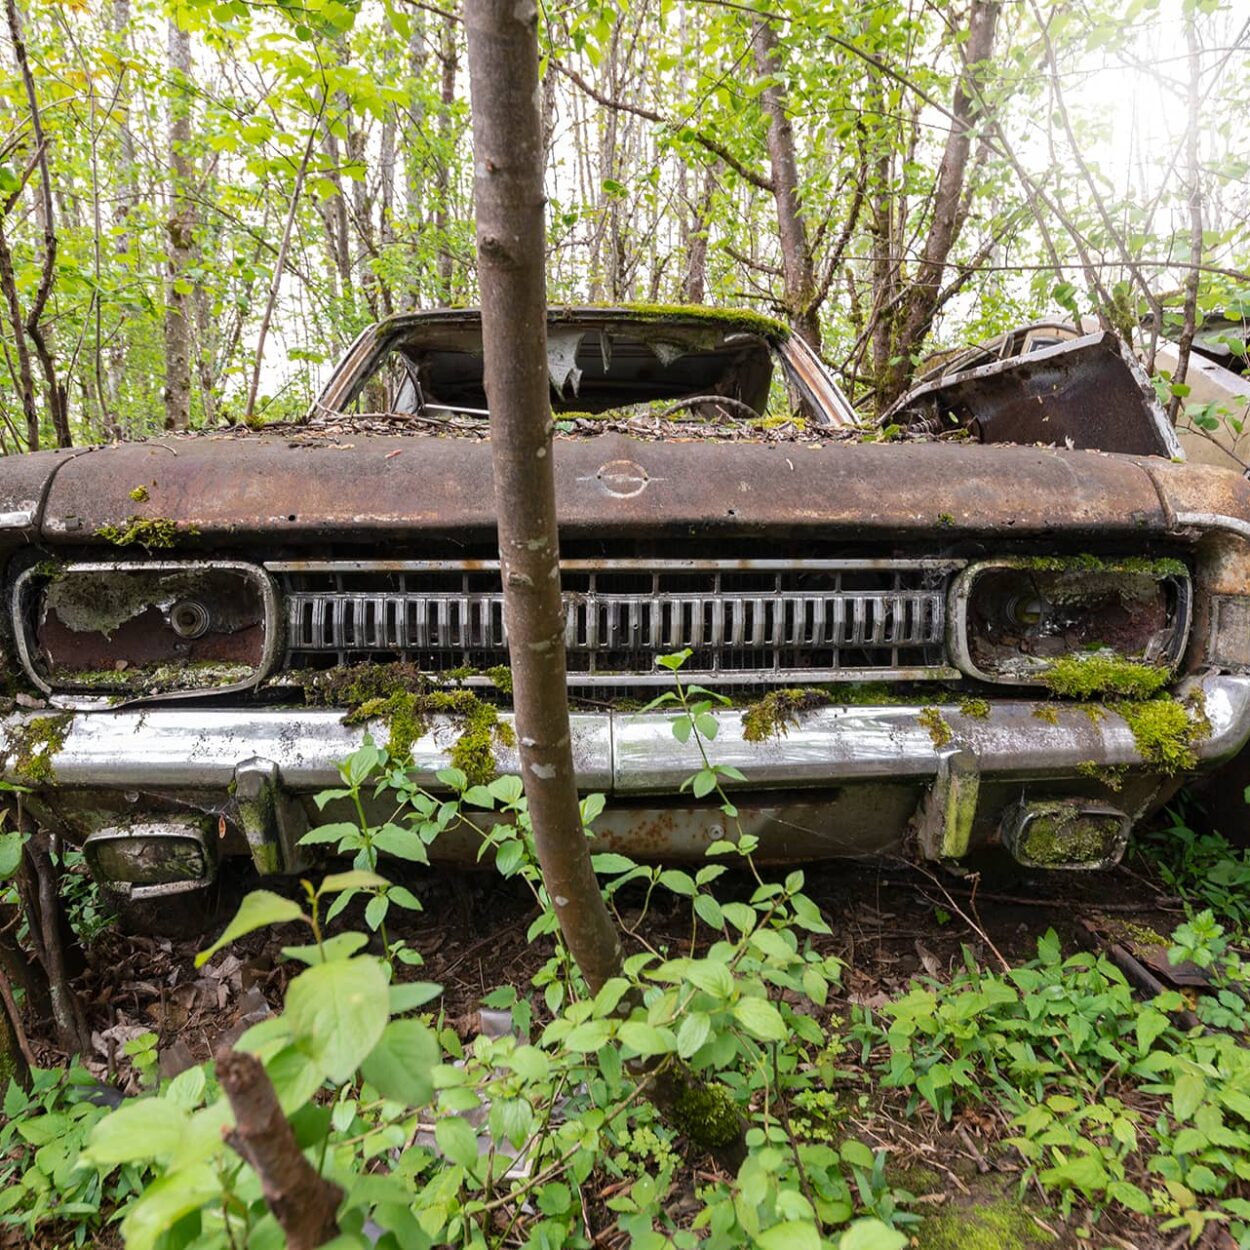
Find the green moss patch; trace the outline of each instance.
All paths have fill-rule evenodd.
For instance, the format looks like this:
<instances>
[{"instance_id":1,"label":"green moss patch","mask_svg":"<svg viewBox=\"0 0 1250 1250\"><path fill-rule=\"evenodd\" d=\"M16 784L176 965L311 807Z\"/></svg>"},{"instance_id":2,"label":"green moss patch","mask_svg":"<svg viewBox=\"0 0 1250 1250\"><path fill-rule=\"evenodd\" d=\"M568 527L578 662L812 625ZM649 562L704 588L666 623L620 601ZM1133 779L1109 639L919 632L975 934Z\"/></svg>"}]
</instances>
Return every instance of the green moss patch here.
<instances>
[{"instance_id":1,"label":"green moss patch","mask_svg":"<svg viewBox=\"0 0 1250 1250\"><path fill-rule=\"evenodd\" d=\"M1124 719L1132 734L1138 750L1146 762L1153 765L1166 775L1193 769L1198 762L1192 746L1211 731L1202 709L1195 709L1171 697L1163 697L1137 702L1122 701L1112 709Z\"/></svg>"},{"instance_id":2,"label":"green moss patch","mask_svg":"<svg viewBox=\"0 0 1250 1250\"><path fill-rule=\"evenodd\" d=\"M719 326L755 334L774 342L783 342L791 336L791 330L784 322L752 310L736 308L712 308L701 306L640 303L613 305L628 313L631 319L646 322L664 323L669 322L690 322Z\"/></svg>"},{"instance_id":3,"label":"green moss patch","mask_svg":"<svg viewBox=\"0 0 1250 1250\"><path fill-rule=\"evenodd\" d=\"M734 1097L725 1086L715 1082L704 1084L686 1084L677 1095L673 1109L675 1122L679 1130L695 1144L705 1150L721 1149L735 1143L741 1131L741 1120Z\"/></svg>"},{"instance_id":4,"label":"green moss patch","mask_svg":"<svg viewBox=\"0 0 1250 1250\"><path fill-rule=\"evenodd\" d=\"M319 705L346 708L345 724L362 725L371 720L382 720L388 729L387 750L398 761L410 757L413 745L428 732L432 716L445 715L456 720L461 731L450 752L450 763L464 772L472 785L486 783L496 775L494 752L496 746L515 747L515 735L510 726L500 720L498 708L467 689L440 689L432 687L428 677L410 663L345 667L307 674L302 683L307 702Z\"/></svg>"},{"instance_id":5,"label":"green moss patch","mask_svg":"<svg viewBox=\"0 0 1250 1250\"><path fill-rule=\"evenodd\" d=\"M63 747L72 715L68 712L33 718L23 726L15 727L8 731L6 756L12 761L13 770L20 780L34 784L50 785L56 782L54 763L55 757Z\"/></svg>"},{"instance_id":6,"label":"green moss patch","mask_svg":"<svg viewBox=\"0 0 1250 1250\"><path fill-rule=\"evenodd\" d=\"M918 717L919 722L928 732L933 742L935 749L940 749L950 743L953 738L953 731L939 709L933 706L928 706L921 711Z\"/></svg>"},{"instance_id":7,"label":"green moss patch","mask_svg":"<svg viewBox=\"0 0 1250 1250\"><path fill-rule=\"evenodd\" d=\"M1084 655L1066 655L1056 660L1040 679L1053 693L1067 698L1086 699L1109 694L1135 699L1148 699L1160 692L1171 680L1172 675L1169 669L1104 653L1093 653Z\"/></svg>"},{"instance_id":8,"label":"green moss patch","mask_svg":"<svg viewBox=\"0 0 1250 1250\"><path fill-rule=\"evenodd\" d=\"M1148 576L1160 580L1168 577L1188 575L1188 569L1181 560L1174 558L1163 558L1129 557L1121 559L1107 559L1088 554L1079 554L1071 557L1044 556L1024 558L1008 562L1011 566L1049 572L1107 573Z\"/></svg>"},{"instance_id":9,"label":"green moss patch","mask_svg":"<svg viewBox=\"0 0 1250 1250\"><path fill-rule=\"evenodd\" d=\"M964 697L958 704L959 712L966 717L977 719L988 719L991 709L988 701L981 698Z\"/></svg>"},{"instance_id":10,"label":"green moss patch","mask_svg":"<svg viewBox=\"0 0 1250 1250\"><path fill-rule=\"evenodd\" d=\"M97 528L95 535L116 546L140 545L148 549L173 548L180 534L193 535L198 532L192 526L180 531L176 522L166 518L133 515L119 525L108 524Z\"/></svg>"},{"instance_id":11,"label":"green moss patch","mask_svg":"<svg viewBox=\"0 0 1250 1250\"><path fill-rule=\"evenodd\" d=\"M1055 804L1052 811L1044 811L1029 822L1017 849L1018 856L1025 862L1043 866L1060 866L1072 864L1095 864L1106 859L1114 848L1116 829L1106 820L1076 814L1067 805Z\"/></svg>"},{"instance_id":12,"label":"green moss patch","mask_svg":"<svg viewBox=\"0 0 1250 1250\"><path fill-rule=\"evenodd\" d=\"M743 735L746 741L757 743L779 738L787 734L790 727L796 725L801 712L828 705L834 698L824 690L808 688L775 690L742 711Z\"/></svg>"},{"instance_id":13,"label":"green moss patch","mask_svg":"<svg viewBox=\"0 0 1250 1250\"><path fill-rule=\"evenodd\" d=\"M1055 1238L1044 1230L1032 1219L1024 1205L1011 1199L1004 1198L990 1202L980 1201L974 1205L954 1207L925 1218L919 1229L914 1243L918 1250L1030 1250L1055 1244Z\"/></svg>"}]
</instances>

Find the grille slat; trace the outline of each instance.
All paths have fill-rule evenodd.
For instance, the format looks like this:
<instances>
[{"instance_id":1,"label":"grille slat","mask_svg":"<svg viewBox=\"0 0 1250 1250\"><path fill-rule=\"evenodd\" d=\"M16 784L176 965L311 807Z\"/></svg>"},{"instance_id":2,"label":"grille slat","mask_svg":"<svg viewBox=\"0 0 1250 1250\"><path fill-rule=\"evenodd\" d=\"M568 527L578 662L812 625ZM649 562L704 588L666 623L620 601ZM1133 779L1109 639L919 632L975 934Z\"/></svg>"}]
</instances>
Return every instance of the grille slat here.
<instances>
[{"instance_id":1,"label":"grille slat","mask_svg":"<svg viewBox=\"0 0 1250 1250\"><path fill-rule=\"evenodd\" d=\"M688 647L694 653L684 672L702 679L766 685L795 680L900 679L951 674L944 648L946 587L958 561L799 561L788 569L779 562L713 561L584 563L566 585L566 634L571 684L624 686L671 680L656 670L655 656ZM497 567L452 568L360 562L275 566L282 576L288 630L287 669L403 658L432 673L465 666L481 670L508 660Z\"/></svg>"}]
</instances>

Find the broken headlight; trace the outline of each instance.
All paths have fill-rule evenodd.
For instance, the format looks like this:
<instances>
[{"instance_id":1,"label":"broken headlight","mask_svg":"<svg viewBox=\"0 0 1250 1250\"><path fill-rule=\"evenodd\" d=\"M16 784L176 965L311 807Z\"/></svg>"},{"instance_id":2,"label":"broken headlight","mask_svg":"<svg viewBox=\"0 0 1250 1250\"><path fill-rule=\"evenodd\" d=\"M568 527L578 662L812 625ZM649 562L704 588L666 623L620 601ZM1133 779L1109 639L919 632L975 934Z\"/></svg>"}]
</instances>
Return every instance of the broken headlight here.
<instances>
[{"instance_id":1,"label":"broken headlight","mask_svg":"<svg viewBox=\"0 0 1250 1250\"><path fill-rule=\"evenodd\" d=\"M1136 559L1114 560L1079 557L989 561L970 566L956 579L951 592L952 652L959 667L969 676L993 683L1042 684L1058 659L1106 656L1173 670L1184 649L1190 623L1191 595L1189 575L1180 561Z\"/></svg>"},{"instance_id":2,"label":"broken headlight","mask_svg":"<svg viewBox=\"0 0 1250 1250\"><path fill-rule=\"evenodd\" d=\"M158 563L118 562L36 566L19 577L13 594L18 650L29 678L48 692L186 696L239 689L256 684L270 668L279 641L275 588L264 570L244 563Z\"/></svg>"}]
</instances>

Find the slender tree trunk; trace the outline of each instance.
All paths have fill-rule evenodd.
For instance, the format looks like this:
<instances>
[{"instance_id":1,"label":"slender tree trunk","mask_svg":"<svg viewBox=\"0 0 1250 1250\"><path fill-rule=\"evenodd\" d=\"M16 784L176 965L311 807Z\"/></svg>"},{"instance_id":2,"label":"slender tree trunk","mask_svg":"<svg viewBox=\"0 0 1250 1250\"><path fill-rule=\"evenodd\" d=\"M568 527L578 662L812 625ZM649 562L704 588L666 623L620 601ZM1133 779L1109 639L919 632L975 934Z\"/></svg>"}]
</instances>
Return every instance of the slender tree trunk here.
<instances>
[{"instance_id":1,"label":"slender tree trunk","mask_svg":"<svg viewBox=\"0 0 1250 1250\"><path fill-rule=\"evenodd\" d=\"M1189 186L1190 236L1190 268L1186 277L1182 329L1178 347L1178 358L1173 383L1184 383L1187 378L1192 346L1197 326L1197 307L1201 274L1198 267L1202 263L1204 222L1200 156L1201 66L1194 13L1187 14L1185 25L1189 72L1188 91L1188 119L1186 135L1186 161ZM1183 400L1176 394L1169 402L1169 416L1175 425ZM1156 333L1162 328L1156 324Z\"/></svg>"},{"instance_id":2,"label":"slender tree trunk","mask_svg":"<svg viewBox=\"0 0 1250 1250\"><path fill-rule=\"evenodd\" d=\"M435 166L435 231L438 251L436 265L440 305L447 306L453 301L454 255L450 244L452 150L453 112L459 63L455 20L452 14L443 23L440 54L442 64L441 103L437 126L438 144Z\"/></svg>"},{"instance_id":3,"label":"slender tree trunk","mask_svg":"<svg viewBox=\"0 0 1250 1250\"><path fill-rule=\"evenodd\" d=\"M2 221L0 224L0 290L3 294L17 361L17 378L22 409L26 427L25 437L27 451L37 451L40 446L40 422L36 390L29 347L23 320L12 255Z\"/></svg>"},{"instance_id":4,"label":"slender tree trunk","mask_svg":"<svg viewBox=\"0 0 1250 1250\"><path fill-rule=\"evenodd\" d=\"M192 172L190 83L191 79L191 34L170 19L167 28L168 63L171 82L169 106L169 150L170 213L166 225L169 258L168 262L164 324L165 386L164 391L165 429L185 430L190 422L192 331L191 295L187 273L192 264L195 220L193 203L189 195Z\"/></svg>"},{"instance_id":5,"label":"slender tree trunk","mask_svg":"<svg viewBox=\"0 0 1250 1250\"><path fill-rule=\"evenodd\" d=\"M55 223L53 190L47 152L48 140L45 134L33 76L30 66L20 17L14 0L5 0L6 18L29 110L35 157L40 177L35 203L36 220L42 236L42 253L39 283L24 320L24 328L44 376L46 405L50 423L58 446L71 446L66 388L59 379L49 338L43 319L55 279L58 244Z\"/></svg>"},{"instance_id":6,"label":"slender tree trunk","mask_svg":"<svg viewBox=\"0 0 1250 1250\"><path fill-rule=\"evenodd\" d=\"M788 318L795 331L817 350L821 344L820 322L815 305L816 276L799 193L798 167L793 129L787 111L786 96L777 79L780 67L776 35L770 20L761 18L755 25L752 43L758 74L766 81L760 97L768 120L767 140L782 257L782 267Z\"/></svg>"},{"instance_id":7,"label":"slender tree trunk","mask_svg":"<svg viewBox=\"0 0 1250 1250\"><path fill-rule=\"evenodd\" d=\"M972 125L980 109L981 94L976 79L993 52L1001 0L971 0L966 38L961 45L964 64L956 85L951 111L951 127L945 144L933 192L932 217L914 279L904 300L897 307L897 316L892 318L891 355L879 377L878 402L883 408L904 391L913 369L912 359L928 331L939 300L945 267L958 237L962 221L961 204L967 176L972 137Z\"/></svg>"},{"instance_id":8,"label":"slender tree trunk","mask_svg":"<svg viewBox=\"0 0 1250 1250\"><path fill-rule=\"evenodd\" d=\"M600 894L580 816L569 724L546 345L545 243L542 133L539 106L535 0L468 0L465 8L472 99L476 213L486 390L491 412L492 449L501 564L521 763L542 874L570 951L593 991L621 969L620 937Z\"/></svg>"}]
</instances>

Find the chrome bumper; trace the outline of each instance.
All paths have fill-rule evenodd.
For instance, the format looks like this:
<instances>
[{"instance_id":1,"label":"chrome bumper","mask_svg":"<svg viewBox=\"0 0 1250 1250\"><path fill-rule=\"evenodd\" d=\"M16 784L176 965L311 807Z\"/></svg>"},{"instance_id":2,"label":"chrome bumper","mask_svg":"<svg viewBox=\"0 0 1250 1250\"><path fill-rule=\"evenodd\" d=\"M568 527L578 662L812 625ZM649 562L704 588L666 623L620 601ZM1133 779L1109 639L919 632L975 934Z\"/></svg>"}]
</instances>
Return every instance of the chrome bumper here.
<instances>
[{"instance_id":1,"label":"chrome bumper","mask_svg":"<svg viewBox=\"0 0 1250 1250\"><path fill-rule=\"evenodd\" d=\"M1123 719L1112 712L1093 720L1080 708L1021 700L992 702L986 718L964 715L952 704L939 708L953 737L939 746L921 719L922 705L828 707L806 713L780 737L759 743L745 741L740 714L726 710L718 716L720 731L708 751L714 763L738 767L748 779L736 788L753 790L821 788L859 781L932 782L952 752L970 753L983 779L1025 781L1074 776L1082 762L1151 772ZM179 709L93 711L68 714L61 746L48 760L59 789L223 790L235 782L241 764L276 766L275 782L286 793L310 793L340 784L336 764L361 745L366 727L346 727L339 711L306 709ZM621 797L677 795L683 781L701 766L696 746L676 743L666 714L576 713L571 719L579 788ZM1250 676L1211 676L1184 684L1179 694L1201 690L1211 731L1193 746L1200 763L1210 766L1234 756L1250 737ZM447 766L460 730L451 718L437 717L412 750L416 779L437 788L436 773ZM11 713L0 722L7 744L2 776L13 783L33 785L16 765L29 722L50 712ZM495 755L499 772L519 772L517 752L500 748ZM376 741L386 742L387 727L378 722L368 727ZM1035 714L1043 706L1056 723Z\"/></svg>"}]
</instances>

